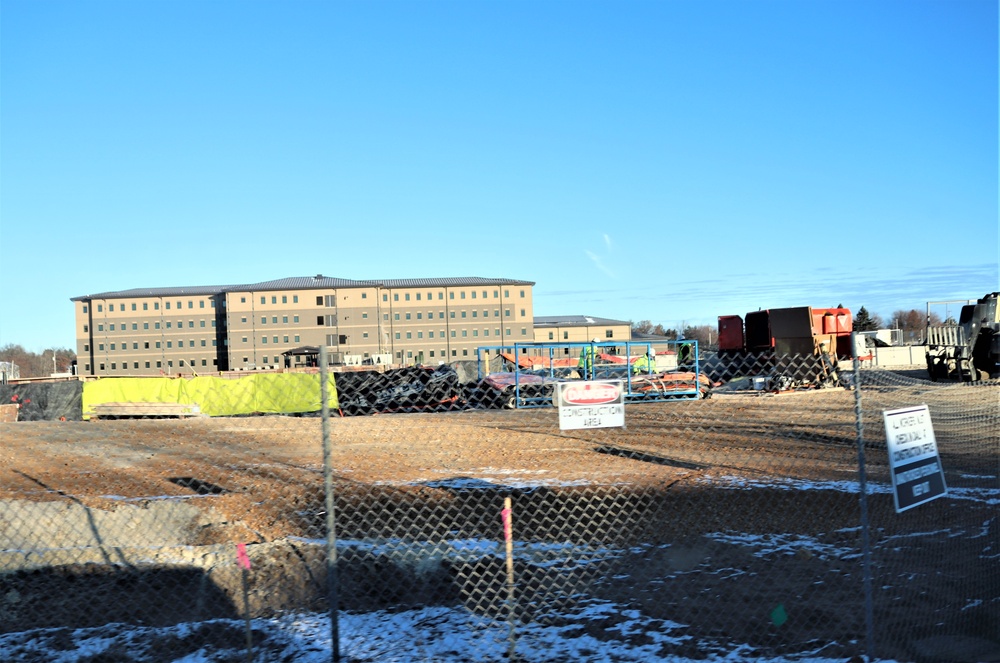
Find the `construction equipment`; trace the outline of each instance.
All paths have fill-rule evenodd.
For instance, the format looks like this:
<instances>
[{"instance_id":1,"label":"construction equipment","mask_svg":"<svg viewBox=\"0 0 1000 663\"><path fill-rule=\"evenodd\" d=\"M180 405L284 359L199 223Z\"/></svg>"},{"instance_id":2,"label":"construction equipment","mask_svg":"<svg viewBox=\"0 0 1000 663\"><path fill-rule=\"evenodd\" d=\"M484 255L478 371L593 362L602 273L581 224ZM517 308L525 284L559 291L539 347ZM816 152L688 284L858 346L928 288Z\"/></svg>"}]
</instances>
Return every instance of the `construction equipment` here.
<instances>
[{"instance_id":1,"label":"construction equipment","mask_svg":"<svg viewBox=\"0 0 1000 663\"><path fill-rule=\"evenodd\" d=\"M974 302L963 305L958 322L930 325L930 306L939 302L928 302L926 338L926 359L930 380L953 379L965 382L973 382L1000 376L1000 307L998 303L1000 292L993 292Z\"/></svg>"},{"instance_id":2,"label":"construction equipment","mask_svg":"<svg viewBox=\"0 0 1000 663\"><path fill-rule=\"evenodd\" d=\"M838 358L850 358L852 353L851 342L852 321L850 310L843 308L829 308L794 307L774 309L764 309L746 314L745 319L737 315L719 316L719 350L717 363L713 362L711 373L721 379L729 379L737 375L764 374L770 387L777 390L785 390L800 386L833 386L839 383L837 368Z\"/></svg>"}]
</instances>

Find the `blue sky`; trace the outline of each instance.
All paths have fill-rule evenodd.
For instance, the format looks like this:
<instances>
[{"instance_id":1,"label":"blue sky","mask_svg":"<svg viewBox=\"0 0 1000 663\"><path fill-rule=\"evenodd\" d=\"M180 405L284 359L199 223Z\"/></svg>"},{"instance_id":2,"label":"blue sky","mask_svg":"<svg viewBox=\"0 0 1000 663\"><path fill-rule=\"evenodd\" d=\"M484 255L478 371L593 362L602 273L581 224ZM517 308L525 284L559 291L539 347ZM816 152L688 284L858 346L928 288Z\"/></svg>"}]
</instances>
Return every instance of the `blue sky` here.
<instances>
[{"instance_id":1,"label":"blue sky","mask_svg":"<svg viewBox=\"0 0 1000 663\"><path fill-rule=\"evenodd\" d=\"M339 2L2 0L0 11L0 345L17 342L32 350L74 346L71 296L128 288L243 283L319 273L351 279L483 276L535 281L535 315L580 314L665 324L714 324L717 316L779 306L863 306L884 316L932 301L975 298L998 288L998 14L995 0L883 1L481 1Z\"/></svg>"}]
</instances>

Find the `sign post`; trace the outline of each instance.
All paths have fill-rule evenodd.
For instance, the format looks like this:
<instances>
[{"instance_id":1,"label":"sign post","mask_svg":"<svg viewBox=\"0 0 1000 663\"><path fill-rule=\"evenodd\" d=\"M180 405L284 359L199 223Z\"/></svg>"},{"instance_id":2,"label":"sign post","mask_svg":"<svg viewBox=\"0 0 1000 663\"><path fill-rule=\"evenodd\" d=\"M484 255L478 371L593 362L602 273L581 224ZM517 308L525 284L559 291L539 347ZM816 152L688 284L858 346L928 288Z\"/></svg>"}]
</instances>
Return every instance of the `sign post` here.
<instances>
[{"instance_id":1,"label":"sign post","mask_svg":"<svg viewBox=\"0 0 1000 663\"><path fill-rule=\"evenodd\" d=\"M614 381L558 382L554 397L559 413L559 425L561 430L568 430L607 427L624 427L624 386L621 380Z\"/></svg>"},{"instance_id":2,"label":"sign post","mask_svg":"<svg viewBox=\"0 0 1000 663\"><path fill-rule=\"evenodd\" d=\"M901 512L947 494L943 471L938 454L935 437L927 404L883 411L896 511Z\"/></svg>"}]
</instances>

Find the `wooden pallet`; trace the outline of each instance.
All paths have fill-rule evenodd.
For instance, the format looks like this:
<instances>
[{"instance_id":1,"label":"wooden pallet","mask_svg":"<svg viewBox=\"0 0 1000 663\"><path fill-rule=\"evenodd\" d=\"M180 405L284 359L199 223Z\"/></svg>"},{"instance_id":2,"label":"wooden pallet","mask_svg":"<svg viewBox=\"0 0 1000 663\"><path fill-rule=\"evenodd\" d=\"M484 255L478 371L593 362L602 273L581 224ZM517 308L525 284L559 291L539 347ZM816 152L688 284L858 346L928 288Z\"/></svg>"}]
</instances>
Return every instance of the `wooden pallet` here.
<instances>
[{"instance_id":1,"label":"wooden pallet","mask_svg":"<svg viewBox=\"0 0 1000 663\"><path fill-rule=\"evenodd\" d=\"M137 402L111 402L93 405L91 419L104 418L143 417L157 417L155 418L206 416L201 413L199 404L163 403Z\"/></svg>"}]
</instances>

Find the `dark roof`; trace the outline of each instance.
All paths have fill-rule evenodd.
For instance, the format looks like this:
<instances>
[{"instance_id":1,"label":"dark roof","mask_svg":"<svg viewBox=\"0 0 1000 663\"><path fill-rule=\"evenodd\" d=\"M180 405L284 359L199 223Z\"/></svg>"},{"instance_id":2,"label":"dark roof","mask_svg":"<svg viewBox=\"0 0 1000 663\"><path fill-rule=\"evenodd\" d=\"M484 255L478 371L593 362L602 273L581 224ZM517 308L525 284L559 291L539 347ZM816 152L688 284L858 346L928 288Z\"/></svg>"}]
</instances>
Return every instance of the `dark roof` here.
<instances>
[{"instance_id":1,"label":"dark roof","mask_svg":"<svg viewBox=\"0 0 1000 663\"><path fill-rule=\"evenodd\" d=\"M533 320L535 327L558 326L596 326L619 325L630 325L630 321L623 321L591 316L575 315L566 315L562 316L536 316Z\"/></svg>"},{"instance_id":2,"label":"dark roof","mask_svg":"<svg viewBox=\"0 0 1000 663\"><path fill-rule=\"evenodd\" d=\"M366 280L355 280L330 277L318 274L310 277L292 277L250 284L219 286L205 286L142 288L119 291L110 291L74 297L70 301L81 301L93 299L103 299L157 297L192 295L214 295L230 292L255 292L285 290L326 289L372 287L395 288L430 287L466 287L504 285L535 285L531 281L497 278L466 277L413 279Z\"/></svg>"}]
</instances>

